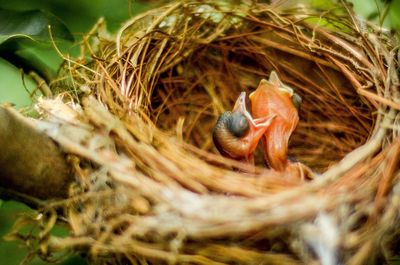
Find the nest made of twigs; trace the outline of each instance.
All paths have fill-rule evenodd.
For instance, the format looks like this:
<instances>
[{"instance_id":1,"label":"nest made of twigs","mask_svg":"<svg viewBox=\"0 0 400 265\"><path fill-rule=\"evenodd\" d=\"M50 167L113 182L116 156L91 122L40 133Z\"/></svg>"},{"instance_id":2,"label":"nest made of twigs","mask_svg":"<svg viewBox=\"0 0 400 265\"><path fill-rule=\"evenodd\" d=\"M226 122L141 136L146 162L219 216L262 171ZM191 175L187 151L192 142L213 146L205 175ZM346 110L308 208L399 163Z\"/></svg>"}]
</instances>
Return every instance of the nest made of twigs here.
<instances>
[{"instance_id":1,"label":"nest made of twigs","mask_svg":"<svg viewBox=\"0 0 400 265\"><path fill-rule=\"evenodd\" d=\"M289 8L253 2L177 1L133 18L121 27L115 38L105 38L94 30L81 46L91 53L91 59L68 60L53 88L60 92L57 99L40 101L37 105L44 121L38 121L38 127L52 137L69 156L78 181L71 190L70 199L49 205L45 210L52 213L34 221L48 228L56 206L64 206L64 218L71 230L70 236L62 238L49 237L46 228L40 238L42 256L68 249L86 252L94 264L290 264L318 262L322 264L364 264L369 259L388 259L396 254L396 236L399 231L399 122L400 102L397 71L397 41L386 32L356 18L347 6L339 5L323 11L302 7ZM292 181L260 164L254 174L232 171L232 167L245 168L243 164L223 158L214 149L211 134L217 118L224 111L230 109L241 91L252 92L261 79L267 77L274 69L285 83L293 88L303 99L300 115L300 123L290 141L290 154L316 172L317 178L309 182Z\"/></svg>"}]
</instances>

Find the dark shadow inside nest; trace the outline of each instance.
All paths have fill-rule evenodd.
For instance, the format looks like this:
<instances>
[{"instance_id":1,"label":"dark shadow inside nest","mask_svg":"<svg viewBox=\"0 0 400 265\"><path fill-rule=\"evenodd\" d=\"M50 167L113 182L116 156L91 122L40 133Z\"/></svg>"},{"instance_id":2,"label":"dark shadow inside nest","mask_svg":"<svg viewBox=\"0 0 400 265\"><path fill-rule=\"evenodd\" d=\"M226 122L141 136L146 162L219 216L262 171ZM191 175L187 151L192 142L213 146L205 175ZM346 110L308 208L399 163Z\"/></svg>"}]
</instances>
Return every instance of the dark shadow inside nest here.
<instances>
[{"instance_id":1,"label":"dark shadow inside nest","mask_svg":"<svg viewBox=\"0 0 400 265\"><path fill-rule=\"evenodd\" d=\"M261 79L267 79L271 70L275 70L283 82L293 88L302 98L302 103L300 111L300 122L290 140L289 156L304 163L317 172L322 172L338 161L351 151L366 142L373 128L373 107L365 101L355 90L348 79L334 67L321 64L274 49L250 50L247 43L222 41L196 49L185 61L162 74L152 96L152 107L153 119L158 127L166 130L181 131L184 140L204 150L217 153L212 141L212 131L218 117L223 111L231 110L241 91L246 91L247 95L256 89ZM259 165L263 166L261 149L256 154L256 161ZM181 130L177 129L179 119L182 123Z\"/></svg>"}]
</instances>

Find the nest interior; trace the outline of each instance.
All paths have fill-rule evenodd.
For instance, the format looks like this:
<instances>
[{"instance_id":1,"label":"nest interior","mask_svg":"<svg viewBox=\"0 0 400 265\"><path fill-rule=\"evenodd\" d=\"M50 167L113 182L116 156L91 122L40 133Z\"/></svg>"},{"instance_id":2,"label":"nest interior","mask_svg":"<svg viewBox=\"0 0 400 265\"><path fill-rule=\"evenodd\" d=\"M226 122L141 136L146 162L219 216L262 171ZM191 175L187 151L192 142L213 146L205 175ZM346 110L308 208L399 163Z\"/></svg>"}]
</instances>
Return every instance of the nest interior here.
<instances>
[{"instance_id":1,"label":"nest interior","mask_svg":"<svg viewBox=\"0 0 400 265\"><path fill-rule=\"evenodd\" d=\"M320 12L306 7L291 8L251 2L178 1L135 17L122 26L115 39L105 38L94 29L81 46L92 54L91 62L83 58L67 63L59 79L51 85L65 100L46 100L37 104L44 120L60 129L56 130L43 129L71 156L74 172L79 180L67 201L51 204L45 211L63 205L72 235L66 238L42 237L42 255L70 248L87 251L93 262L104 264L154 264L158 262L192 264L309 264L314 261L342 262L347 264L363 264L376 247L377 258L388 259L394 253L393 236L398 230L399 188L395 187L399 177L398 162L398 85L395 40L380 29L358 20L345 5ZM262 168L254 174L244 174L230 170L233 162L219 156L213 146L211 134L217 118L223 111L230 110L241 91L251 92L272 70L276 71L284 83L294 88L303 100L300 113L300 123L290 141L290 154L322 175L308 183L293 183L281 175ZM50 217L31 222L49 223Z\"/></svg>"},{"instance_id":2,"label":"nest interior","mask_svg":"<svg viewBox=\"0 0 400 265\"><path fill-rule=\"evenodd\" d=\"M360 145L366 142L373 128L375 107L358 93L351 83L334 63L320 59L321 55L305 46L310 39L305 38L303 43L298 41L294 32L288 33L280 26L268 24L266 18L251 18L238 27L208 43L196 41L185 44L193 51L176 66L161 74L159 83L155 87L150 99L151 103L150 110L151 116L158 128L175 130L178 118L185 119L181 129L183 139L204 150L214 152L211 133L217 117L224 111L231 109L240 91L246 91L247 95L255 90L260 80L268 77L271 70L275 70L286 84L290 85L303 99L300 114L301 121L290 142L290 154L319 172L323 171ZM334 49L340 45L327 38L320 40L319 47ZM351 55L347 54L347 60L354 60ZM312 32L312 26L307 31Z\"/></svg>"},{"instance_id":3,"label":"nest interior","mask_svg":"<svg viewBox=\"0 0 400 265\"><path fill-rule=\"evenodd\" d=\"M158 24L153 24L151 29L139 29L142 25L135 20L122 31L119 40L121 59L125 64L117 63L107 65L110 70L110 78L124 84L123 92L130 102L121 104L135 110L140 109L147 113L158 128L175 131L179 125L179 137L203 150L214 151L211 134L217 118L222 112L231 109L235 100L241 91L251 92L256 88L260 80L269 76L271 70L277 71L282 80L302 96L301 121L290 143L290 151L292 156L306 164L318 172L322 172L367 140L373 128L377 105L364 96L359 90L370 87L376 80L362 72L371 69L371 63L365 60L366 53L361 46L352 46L362 40L362 36L353 35L351 25L337 22L340 16L344 17L348 14L332 11L319 21L312 23L310 17L299 15L296 21L280 17L273 9L244 16L243 10L236 10L223 5L207 5L195 4L192 11L189 7L181 11L189 17L185 19L176 14L161 16ZM322 24L328 24L329 16L335 16L335 23L332 29L323 28ZM101 55L107 60L115 61L115 53ZM334 26L342 30L342 36L336 36ZM112 44L101 52L108 52L116 47ZM114 71L118 64L124 68L124 72Z\"/></svg>"}]
</instances>

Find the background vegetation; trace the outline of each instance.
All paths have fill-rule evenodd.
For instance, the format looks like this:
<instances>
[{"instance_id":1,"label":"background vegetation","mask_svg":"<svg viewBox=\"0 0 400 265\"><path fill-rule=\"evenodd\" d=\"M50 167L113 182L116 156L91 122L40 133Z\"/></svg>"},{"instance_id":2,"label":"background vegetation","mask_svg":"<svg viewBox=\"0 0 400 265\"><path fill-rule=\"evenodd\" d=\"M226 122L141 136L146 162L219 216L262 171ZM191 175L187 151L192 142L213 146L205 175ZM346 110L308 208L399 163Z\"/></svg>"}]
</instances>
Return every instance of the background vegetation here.
<instances>
[{"instance_id":1,"label":"background vegetation","mask_svg":"<svg viewBox=\"0 0 400 265\"><path fill-rule=\"evenodd\" d=\"M94 1L90 0L18 0L10 1L0 0L0 10L4 9L17 11L40 10L53 14L62 20L75 38L75 43L62 38L55 41L64 54L76 55L79 50L77 43L82 37L96 22L100 17L104 17L107 23L108 29L113 32L127 19L131 16L139 13L150 7L149 3L133 2L126 0L115 0L111 1L103 0ZM55 75L62 59L49 43L33 40L13 40L3 45L0 38L0 103L12 103L18 108L23 108L32 104L31 95L35 94L36 84L22 69L33 67L42 72L43 77L50 78ZM353 0L354 8L357 14L376 23L383 25L389 29L400 30L400 0L389 1L369 0ZM19 214L32 212L26 206L12 201L0 202L0 237L5 235ZM4 264L15 265L20 263L28 253L25 247L20 246L14 242L6 242L0 238L0 263ZM60 264L86 264L81 257L73 257L61 262ZM322 5L329 0L309 0L312 4L317 6ZM39 265L48 264L36 258L32 264ZM61 226L55 233L60 234L67 233ZM33 62L28 66L26 62ZM0 29L2 21L0 16Z\"/></svg>"}]
</instances>

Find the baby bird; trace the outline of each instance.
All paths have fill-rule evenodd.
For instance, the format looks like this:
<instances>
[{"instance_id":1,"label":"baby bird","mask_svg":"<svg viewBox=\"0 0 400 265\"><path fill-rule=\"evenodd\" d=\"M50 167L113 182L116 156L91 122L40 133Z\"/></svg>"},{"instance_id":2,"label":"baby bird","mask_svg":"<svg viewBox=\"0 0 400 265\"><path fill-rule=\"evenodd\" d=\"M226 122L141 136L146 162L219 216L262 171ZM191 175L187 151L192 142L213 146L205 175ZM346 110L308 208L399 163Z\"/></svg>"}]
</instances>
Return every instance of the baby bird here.
<instances>
[{"instance_id":1,"label":"baby bird","mask_svg":"<svg viewBox=\"0 0 400 265\"><path fill-rule=\"evenodd\" d=\"M301 98L289 87L282 83L275 71L272 71L268 81L263 79L256 90L249 95L252 108L252 116L257 119L264 117L275 117L271 122L270 126L266 129L263 138L264 156L267 163L272 169L279 171L286 171L290 163L288 159L288 144L290 136L295 129L299 121L298 108L301 102Z\"/></svg>"},{"instance_id":2,"label":"baby bird","mask_svg":"<svg viewBox=\"0 0 400 265\"><path fill-rule=\"evenodd\" d=\"M253 163L253 154L259 141L266 131L273 120L272 116L265 117L264 116L254 120L246 108L246 93L242 92L236 102L232 111L224 112L219 118L213 131L213 140L216 147L222 155L236 160Z\"/></svg>"}]
</instances>

